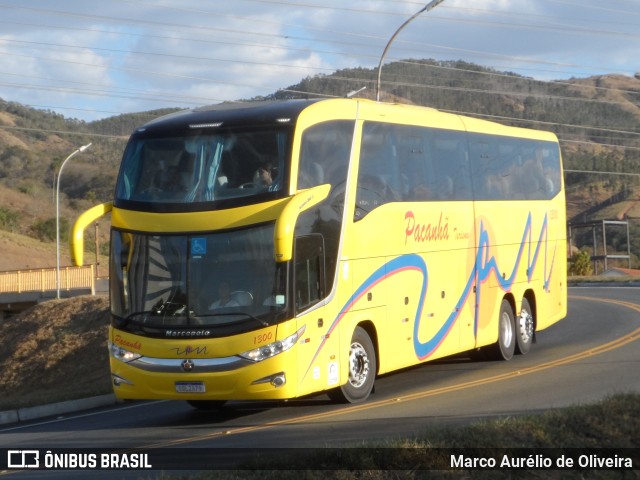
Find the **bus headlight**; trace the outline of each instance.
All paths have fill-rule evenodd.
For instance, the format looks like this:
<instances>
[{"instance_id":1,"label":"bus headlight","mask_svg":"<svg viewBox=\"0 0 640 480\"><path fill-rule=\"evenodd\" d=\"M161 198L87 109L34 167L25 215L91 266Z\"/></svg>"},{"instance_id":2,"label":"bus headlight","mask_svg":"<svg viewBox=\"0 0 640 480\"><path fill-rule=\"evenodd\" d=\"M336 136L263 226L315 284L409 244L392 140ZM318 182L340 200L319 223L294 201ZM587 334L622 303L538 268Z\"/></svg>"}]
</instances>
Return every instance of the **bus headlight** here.
<instances>
[{"instance_id":1,"label":"bus headlight","mask_svg":"<svg viewBox=\"0 0 640 480\"><path fill-rule=\"evenodd\" d=\"M241 357L256 362L265 360L288 350L293 346L304 332L306 327L302 326L298 331L282 340L277 341L267 345L262 346L240 354Z\"/></svg>"},{"instance_id":2,"label":"bus headlight","mask_svg":"<svg viewBox=\"0 0 640 480\"><path fill-rule=\"evenodd\" d=\"M137 359L141 357L142 355L125 349L119 346L109 342L109 350L112 357L126 363L130 362Z\"/></svg>"}]
</instances>

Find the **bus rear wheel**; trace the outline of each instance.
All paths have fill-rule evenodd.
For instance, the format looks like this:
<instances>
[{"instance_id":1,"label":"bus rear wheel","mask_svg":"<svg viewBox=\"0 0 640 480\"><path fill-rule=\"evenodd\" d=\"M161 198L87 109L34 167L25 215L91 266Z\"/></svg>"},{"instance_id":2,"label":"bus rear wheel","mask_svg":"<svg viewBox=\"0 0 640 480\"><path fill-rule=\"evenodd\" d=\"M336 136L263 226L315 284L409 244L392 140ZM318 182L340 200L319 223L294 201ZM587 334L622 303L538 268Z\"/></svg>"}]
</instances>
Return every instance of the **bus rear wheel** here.
<instances>
[{"instance_id":1,"label":"bus rear wheel","mask_svg":"<svg viewBox=\"0 0 640 480\"><path fill-rule=\"evenodd\" d=\"M357 403L366 400L370 394L373 388L377 366L377 362L375 350L372 342L366 331L361 327L356 327L351 342L349 352L349 374L347 383L340 387L328 392L329 397L334 401L342 403Z\"/></svg>"},{"instance_id":2,"label":"bus rear wheel","mask_svg":"<svg viewBox=\"0 0 640 480\"><path fill-rule=\"evenodd\" d=\"M531 348L535 330L535 323L530 305L527 299L523 297L521 307L521 312L516 321L516 329L517 353L524 354L528 353Z\"/></svg>"},{"instance_id":3,"label":"bus rear wheel","mask_svg":"<svg viewBox=\"0 0 640 480\"><path fill-rule=\"evenodd\" d=\"M187 403L194 408L201 410L208 410L213 411L221 409L225 404L227 400L187 400Z\"/></svg>"},{"instance_id":4,"label":"bus rear wheel","mask_svg":"<svg viewBox=\"0 0 640 480\"><path fill-rule=\"evenodd\" d=\"M516 333L514 313L510 303L505 299L503 299L501 304L498 322L498 340L491 350L492 357L497 360L510 360L514 355L516 343Z\"/></svg>"}]
</instances>

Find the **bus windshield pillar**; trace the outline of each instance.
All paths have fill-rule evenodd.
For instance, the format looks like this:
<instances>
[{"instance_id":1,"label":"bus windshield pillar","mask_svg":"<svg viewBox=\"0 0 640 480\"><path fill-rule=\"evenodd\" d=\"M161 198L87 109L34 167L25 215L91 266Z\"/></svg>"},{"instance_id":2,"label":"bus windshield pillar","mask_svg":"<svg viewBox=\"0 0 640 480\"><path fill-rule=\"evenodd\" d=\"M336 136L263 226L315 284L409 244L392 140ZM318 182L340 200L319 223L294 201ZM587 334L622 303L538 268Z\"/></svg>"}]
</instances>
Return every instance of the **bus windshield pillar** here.
<instances>
[{"instance_id":1,"label":"bus windshield pillar","mask_svg":"<svg viewBox=\"0 0 640 480\"><path fill-rule=\"evenodd\" d=\"M316 205L325 199L329 194L331 186L328 184L324 184L300 192L293 196L286 205L276 221L274 236L275 261L280 262L285 262L292 259L294 230L297 219L301 213Z\"/></svg>"}]
</instances>

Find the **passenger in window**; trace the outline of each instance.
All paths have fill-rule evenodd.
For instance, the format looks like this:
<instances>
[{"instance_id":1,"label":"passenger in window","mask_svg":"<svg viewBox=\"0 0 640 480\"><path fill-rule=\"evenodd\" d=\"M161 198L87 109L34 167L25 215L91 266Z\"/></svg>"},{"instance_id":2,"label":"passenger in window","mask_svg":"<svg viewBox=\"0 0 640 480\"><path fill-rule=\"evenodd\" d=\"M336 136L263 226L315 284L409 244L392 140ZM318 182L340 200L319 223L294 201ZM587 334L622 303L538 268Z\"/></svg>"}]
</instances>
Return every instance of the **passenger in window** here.
<instances>
[{"instance_id":1,"label":"passenger in window","mask_svg":"<svg viewBox=\"0 0 640 480\"><path fill-rule=\"evenodd\" d=\"M426 183L422 182L422 183L417 184L410 188L408 194L408 200L429 200L433 198L433 194L431 190Z\"/></svg>"},{"instance_id":2,"label":"passenger in window","mask_svg":"<svg viewBox=\"0 0 640 480\"><path fill-rule=\"evenodd\" d=\"M454 195L454 184L452 178L447 175L443 175L437 183L436 188L436 198L442 200L448 200L453 199Z\"/></svg>"},{"instance_id":3,"label":"passenger in window","mask_svg":"<svg viewBox=\"0 0 640 480\"><path fill-rule=\"evenodd\" d=\"M533 157L525 160L522 166L522 179L525 187L524 192L527 199L541 199L548 195L551 190L553 190L553 184L549 185L547 181L548 179L545 175L543 167L543 152L541 148L536 148Z\"/></svg>"},{"instance_id":4,"label":"passenger in window","mask_svg":"<svg viewBox=\"0 0 640 480\"><path fill-rule=\"evenodd\" d=\"M140 191L139 200L147 200L160 201L169 199L169 194L174 193L177 187L175 180L177 173L176 167L163 167L155 172L152 176L146 187Z\"/></svg>"},{"instance_id":5,"label":"passenger in window","mask_svg":"<svg viewBox=\"0 0 640 480\"><path fill-rule=\"evenodd\" d=\"M213 302L209 307L209 310L214 311L218 310L222 308L239 307L239 303L231 297L231 289L229 283L226 281L221 281L218 286L218 300Z\"/></svg>"},{"instance_id":6,"label":"passenger in window","mask_svg":"<svg viewBox=\"0 0 640 480\"><path fill-rule=\"evenodd\" d=\"M559 169L554 168L554 164L557 165L552 156L550 150L543 150L542 155L543 171L545 179L545 186L547 198L552 198L558 191L558 187L560 183L559 178Z\"/></svg>"},{"instance_id":7,"label":"passenger in window","mask_svg":"<svg viewBox=\"0 0 640 480\"><path fill-rule=\"evenodd\" d=\"M407 200L414 200L418 201L427 200L451 200L454 196L454 183L450 176L446 175L442 175L438 180L433 183L421 182L414 185L409 189L407 196Z\"/></svg>"}]
</instances>

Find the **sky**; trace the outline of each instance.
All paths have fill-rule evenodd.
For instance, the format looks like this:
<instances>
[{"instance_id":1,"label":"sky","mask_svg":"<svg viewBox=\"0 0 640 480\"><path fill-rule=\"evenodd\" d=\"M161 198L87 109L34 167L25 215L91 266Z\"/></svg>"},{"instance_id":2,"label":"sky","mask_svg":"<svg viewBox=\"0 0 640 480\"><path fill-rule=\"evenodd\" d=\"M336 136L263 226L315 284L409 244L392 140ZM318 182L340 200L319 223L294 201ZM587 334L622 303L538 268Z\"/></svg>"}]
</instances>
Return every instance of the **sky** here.
<instances>
[{"instance_id":1,"label":"sky","mask_svg":"<svg viewBox=\"0 0 640 480\"><path fill-rule=\"evenodd\" d=\"M103 0L96 2L84 0L0 0L0 99L58 112L66 117L89 121L121 114L170 107L192 107L271 94L311 76L328 75L340 69L355 67L376 68L387 43L402 23L425 6L427 2L394 0ZM447 0L410 22L396 37L389 49L384 63L405 59L461 60L542 80L558 80L608 74L632 76L640 70L640 0Z\"/></svg>"}]
</instances>

